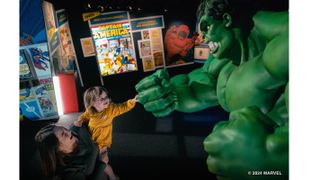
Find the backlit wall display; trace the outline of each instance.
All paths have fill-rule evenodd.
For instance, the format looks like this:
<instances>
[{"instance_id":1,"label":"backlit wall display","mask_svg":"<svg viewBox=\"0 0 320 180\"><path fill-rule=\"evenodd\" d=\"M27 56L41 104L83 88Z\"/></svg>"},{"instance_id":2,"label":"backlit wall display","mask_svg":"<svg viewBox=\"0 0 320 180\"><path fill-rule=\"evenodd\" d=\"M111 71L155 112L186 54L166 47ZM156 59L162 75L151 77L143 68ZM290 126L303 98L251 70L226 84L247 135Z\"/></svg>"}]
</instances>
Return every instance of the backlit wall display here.
<instances>
[{"instance_id":1,"label":"backlit wall display","mask_svg":"<svg viewBox=\"0 0 320 180\"><path fill-rule=\"evenodd\" d=\"M103 76L128 72L137 70L137 66L132 39L131 32L130 24L128 18L127 12L117 12L115 13L106 13L102 15L90 20L90 27L96 51L98 63L101 75ZM95 19L101 20L98 23ZM105 21L102 20L105 18ZM111 20L114 19L114 21Z\"/></svg>"},{"instance_id":2,"label":"backlit wall display","mask_svg":"<svg viewBox=\"0 0 320 180\"><path fill-rule=\"evenodd\" d=\"M164 21L163 16L152 16L150 17L146 17L131 19L131 23L132 33L141 33L141 39L137 39L137 42L139 50L139 54L138 58L142 59L143 69L145 71L151 71L164 66L165 58L163 46L162 30L164 27Z\"/></svg>"},{"instance_id":3,"label":"backlit wall display","mask_svg":"<svg viewBox=\"0 0 320 180\"><path fill-rule=\"evenodd\" d=\"M63 8L62 10L56 11L57 23L58 28L57 31L60 41L60 45L58 55L58 63L52 63L54 64L58 64L58 67L54 67L56 72L57 70L59 73L63 73L74 72L75 68L75 61L77 60L71 34L69 25L66 12ZM54 50L53 53L51 54L54 54Z\"/></svg>"}]
</instances>

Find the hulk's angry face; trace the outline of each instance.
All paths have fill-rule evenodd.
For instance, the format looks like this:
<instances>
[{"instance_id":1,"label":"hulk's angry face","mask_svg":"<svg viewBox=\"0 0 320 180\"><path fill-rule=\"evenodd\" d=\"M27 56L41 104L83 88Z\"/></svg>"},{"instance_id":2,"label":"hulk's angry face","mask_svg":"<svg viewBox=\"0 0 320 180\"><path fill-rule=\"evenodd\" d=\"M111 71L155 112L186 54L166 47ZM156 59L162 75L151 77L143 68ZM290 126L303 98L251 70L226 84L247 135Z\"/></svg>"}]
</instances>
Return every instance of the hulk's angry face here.
<instances>
[{"instance_id":1,"label":"hulk's angry face","mask_svg":"<svg viewBox=\"0 0 320 180\"><path fill-rule=\"evenodd\" d=\"M213 18L213 17L206 14L202 15L200 19L200 29L203 34L203 38L209 46L211 56L212 54L215 58L220 59L224 58L230 53L231 49L232 51L233 43L235 43L234 33L230 27L232 22L231 20L231 16L229 14L225 13L222 20L217 20Z\"/></svg>"}]
</instances>

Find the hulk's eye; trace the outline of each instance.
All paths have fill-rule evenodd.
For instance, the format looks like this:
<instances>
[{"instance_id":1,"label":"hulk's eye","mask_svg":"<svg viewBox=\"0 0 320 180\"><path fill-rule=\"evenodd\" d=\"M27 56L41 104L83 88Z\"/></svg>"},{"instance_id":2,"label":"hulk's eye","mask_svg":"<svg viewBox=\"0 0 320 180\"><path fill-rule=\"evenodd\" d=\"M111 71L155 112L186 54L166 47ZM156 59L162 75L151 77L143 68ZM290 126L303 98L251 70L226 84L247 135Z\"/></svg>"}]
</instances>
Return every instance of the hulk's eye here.
<instances>
[{"instance_id":1,"label":"hulk's eye","mask_svg":"<svg viewBox=\"0 0 320 180\"><path fill-rule=\"evenodd\" d=\"M203 32L207 32L208 31L208 27L210 27L206 24L208 23L202 22L200 25L200 30Z\"/></svg>"}]
</instances>

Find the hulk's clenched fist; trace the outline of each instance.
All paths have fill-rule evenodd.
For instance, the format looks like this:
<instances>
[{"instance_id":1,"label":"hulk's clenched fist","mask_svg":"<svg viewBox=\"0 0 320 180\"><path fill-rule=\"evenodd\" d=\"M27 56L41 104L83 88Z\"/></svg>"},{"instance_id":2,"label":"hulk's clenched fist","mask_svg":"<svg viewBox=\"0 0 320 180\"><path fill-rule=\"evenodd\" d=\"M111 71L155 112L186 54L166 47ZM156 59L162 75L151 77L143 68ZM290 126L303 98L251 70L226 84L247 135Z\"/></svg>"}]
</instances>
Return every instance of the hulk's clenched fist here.
<instances>
[{"instance_id":1,"label":"hulk's clenched fist","mask_svg":"<svg viewBox=\"0 0 320 180\"><path fill-rule=\"evenodd\" d=\"M285 179L288 175L288 152L289 148L288 139L288 125L287 123L281 127L273 128L275 126L269 118L262 113L255 107L249 107L231 112L229 121L221 121L215 126L212 132L204 141L204 147L208 154L209 155L207 161L209 172L216 173L219 179ZM271 176L265 173L278 173L277 176ZM261 172L266 174L255 175L251 173L258 172Z\"/></svg>"},{"instance_id":2,"label":"hulk's clenched fist","mask_svg":"<svg viewBox=\"0 0 320 180\"><path fill-rule=\"evenodd\" d=\"M168 72L164 69L161 69L152 75L147 77L142 80L136 85L136 89L138 92L138 101L145 106L143 107L148 111L152 112L156 117L160 117L165 116L169 114L173 111L175 110L177 99L176 93L173 90L171 85L170 85Z\"/></svg>"}]
</instances>

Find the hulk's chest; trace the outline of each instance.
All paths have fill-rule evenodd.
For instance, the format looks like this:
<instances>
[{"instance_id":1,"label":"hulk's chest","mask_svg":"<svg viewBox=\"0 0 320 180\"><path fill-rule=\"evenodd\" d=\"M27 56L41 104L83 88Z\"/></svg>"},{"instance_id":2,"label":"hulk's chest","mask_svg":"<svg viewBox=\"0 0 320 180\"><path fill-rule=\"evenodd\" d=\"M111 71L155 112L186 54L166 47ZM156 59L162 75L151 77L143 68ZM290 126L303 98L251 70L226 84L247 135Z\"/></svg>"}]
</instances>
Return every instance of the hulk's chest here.
<instances>
[{"instance_id":1,"label":"hulk's chest","mask_svg":"<svg viewBox=\"0 0 320 180\"><path fill-rule=\"evenodd\" d=\"M245 107L250 106L257 106L264 112L268 112L273 105L275 100L274 99L279 88L279 84L265 69L260 59L254 59L256 60L249 61L238 66L233 65L231 62L225 65L221 70L218 77L217 86L217 95L219 103L225 110L231 111Z\"/></svg>"}]
</instances>

